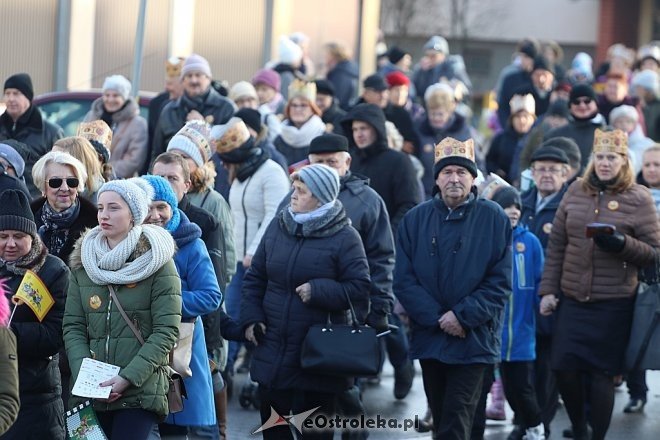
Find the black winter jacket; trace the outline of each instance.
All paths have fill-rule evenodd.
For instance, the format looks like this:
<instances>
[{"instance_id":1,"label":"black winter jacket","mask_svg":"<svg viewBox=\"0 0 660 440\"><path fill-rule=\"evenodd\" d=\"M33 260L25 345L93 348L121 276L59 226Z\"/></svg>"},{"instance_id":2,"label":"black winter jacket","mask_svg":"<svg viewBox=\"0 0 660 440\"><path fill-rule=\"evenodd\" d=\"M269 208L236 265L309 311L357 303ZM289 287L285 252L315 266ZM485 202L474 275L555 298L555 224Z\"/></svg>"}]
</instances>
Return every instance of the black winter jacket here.
<instances>
[{"instance_id":1,"label":"black winter jacket","mask_svg":"<svg viewBox=\"0 0 660 440\"><path fill-rule=\"evenodd\" d=\"M24 158L25 162L25 168L24 175L26 184L31 195L34 198L39 196L40 192L34 184L32 180L32 169L37 160L51 150L54 142L63 137L63 132L60 127L48 121L43 119L41 113L38 108L31 106L15 123L6 111L0 117L0 140L9 139L14 139L23 143L31 148L31 154Z\"/></svg>"},{"instance_id":2,"label":"black winter jacket","mask_svg":"<svg viewBox=\"0 0 660 440\"><path fill-rule=\"evenodd\" d=\"M568 137L576 142L581 152L581 162L583 169L588 164L593 147L594 135L596 128L602 128L605 124L605 118L598 114L594 119L583 121L571 121L566 125L552 129L544 136L544 140L559 137Z\"/></svg>"},{"instance_id":3,"label":"black winter jacket","mask_svg":"<svg viewBox=\"0 0 660 440\"><path fill-rule=\"evenodd\" d=\"M21 405L39 405L60 397L61 391L60 376L57 353L63 347L62 324L69 277L69 270L62 260L52 255L46 255L44 264L37 273L56 302L41 322L27 305L18 306L10 326L16 337L18 350L20 395ZM5 278L8 288L7 300L16 292L24 276L10 273L4 265L0 270L0 278ZM34 423L49 423L44 420L35 420Z\"/></svg>"},{"instance_id":4,"label":"black winter jacket","mask_svg":"<svg viewBox=\"0 0 660 440\"><path fill-rule=\"evenodd\" d=\"M408 156L404 153L393 150L388 147L385 125L385 116L380 108L372 104L360 104L349 111L342 121L342 126L345 133L352 133L352 122L356 120L366 122L375 128L377 135L376 141L371 145L364 148L358 148L352 136L349 136L349 147L352 158L351 171L365 176L370 179L370 185L382 198L385 203L390 219L392 230L396 231L397 225L407 211L420 202L419 188L416 173Z\"/></svg>"},{"instance_id":5,"label":"black winter jacket","mask_svg":"<svg viewBox=\"0 0 660 440\"><path fill-rule=\"evenodd\" d=\"M59 253L50 253L59 258L68 265L70 256L73 250L75 244L78 239L86 229L94 227L98 225L97 212L97 207L83 197L78 198L81 205L78 218L69 230L68 236L64 245ZM42 197L35 200L31 203L31 209L35 218L35 222L37 226L37 231L43 224L42 217L42 211L46 198Z\"/></svg>"},{"instance_id":6,"label":"black winter jacket","mask_svg":"<svg viewBox=\"0 0 660 440\"><path fill-rule=\"evenodd\" d=\"M335 101L337 101L341 109L348 110L357 95L359 74L357 65L352 61L347 60L339 63L333 68L327 72L326 79L332 83L335 89Z\"/></svg>"},{"instance_id":7,"label":"black winter jacket","mask_svg":"<svg viewBox=\"0 0 660 440\"><path fill-rule=\"evenodd\" d=\"M348 294L358 314L365 316L369 300L369 270L361 240L354 228L350 226L341 203L337 202L330 212L320 218L298 226L287 209L280 212L270 224L261 241L243 281L240 317L243 328L260 321L266 324L265 336L254 351L251 366L251 378L261 385L276 389L293 389L335 393L346 389L352 384L350 379L309 373L302 370L300 364L301 347L308 330L312 325L325 323L329 312L334 323L347 322ZM297 287L306 283L311 283L311 301L304 304L296 292Z\"/></svg>"}]
</instances>

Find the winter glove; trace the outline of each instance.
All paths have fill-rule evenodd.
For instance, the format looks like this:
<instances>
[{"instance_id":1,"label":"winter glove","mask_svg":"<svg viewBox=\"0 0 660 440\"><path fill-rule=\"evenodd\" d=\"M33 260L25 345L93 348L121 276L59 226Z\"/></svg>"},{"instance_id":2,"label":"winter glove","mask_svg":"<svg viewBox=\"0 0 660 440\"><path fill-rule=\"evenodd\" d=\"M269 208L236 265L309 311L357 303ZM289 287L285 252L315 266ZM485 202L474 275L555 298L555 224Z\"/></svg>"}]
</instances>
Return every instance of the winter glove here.
<instances>
[{"instance_id":1,"label":"winter glove","mask_svg":"<svg viewBox=\"0 0 660 440\"><path fill-rule=\"evenodd\" d=\"M625 244L625 235L618 231L614 231L614 233L610 235L606 234L598 234L593 236L593 241L598 247L604 251L613 253L617 253L621 252L624 248Z\"/></svg>"},{"instance_id":2,"label":"winter glove","mask_svg":"<svg viewBox=\"0 0 660 440\"><path fill-rule=\"evenodd\" d=\"M371 327L375 329L377 333L381 333L389 330L389 324L387 315L380 312L370 311L366 319L366 324Z\"/></svg>"}]
</instances>

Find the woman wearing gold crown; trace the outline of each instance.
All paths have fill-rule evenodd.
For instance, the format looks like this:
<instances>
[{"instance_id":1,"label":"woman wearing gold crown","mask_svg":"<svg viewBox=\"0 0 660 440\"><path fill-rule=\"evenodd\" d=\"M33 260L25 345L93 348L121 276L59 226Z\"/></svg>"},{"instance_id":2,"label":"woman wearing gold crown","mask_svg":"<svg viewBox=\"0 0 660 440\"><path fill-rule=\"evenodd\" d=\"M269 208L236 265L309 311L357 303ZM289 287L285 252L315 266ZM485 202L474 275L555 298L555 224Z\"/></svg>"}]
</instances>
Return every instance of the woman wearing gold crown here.
<instances>
[{"instance_id":1,"label":"woman wearing gold crown","mask_svg":"<svg viewBox=\"0 0 660 440\"><path fill-rule=\"evenodd\" d=\"M653 200L648 190L635 183L631 163L627 155L627 136L620 130L602 130L596 129L591 160L582 178L569 187L556 214L548 244L546 264L540 289L542 314L549 315L556 310L557 318L552 351L552 364L576 439L589 439L585 406L588 401L590 405L590 421L594 440L604 439L610 423L614 400L614 378L622 373L624 353L630 332L638 269L653 263L660 240L660 230ZM585 386L586 375L591 383L587 393Z\"/></svg>"},{"instance_id":2,"label":"woman wearing gold crown","mask_svg":"<svg viewBox=\"0 0 660 440\"><path fill-rule=\"evenodd\" d=\"M294 80L288 88L288 101L284 113L286 118L282 124L281 133L274 141L275 146L285 157L289 165L297 163L307 159L310 141L325 132L325 125L321 118L321 112L316 103L316 85L312 82L307 83L300 80Z\"/></svg>"}]
</instances>

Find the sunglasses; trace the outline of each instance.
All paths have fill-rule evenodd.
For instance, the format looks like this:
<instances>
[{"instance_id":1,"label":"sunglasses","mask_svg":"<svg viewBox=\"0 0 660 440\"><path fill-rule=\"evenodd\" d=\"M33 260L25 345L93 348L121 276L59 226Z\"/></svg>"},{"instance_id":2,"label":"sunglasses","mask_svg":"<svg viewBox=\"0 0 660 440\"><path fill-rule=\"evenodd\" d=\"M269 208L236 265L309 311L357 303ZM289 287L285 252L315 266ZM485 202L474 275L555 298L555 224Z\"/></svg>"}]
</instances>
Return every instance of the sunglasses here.
<instances>
[{"instance_id":1,"label":"sunglasses","mask_svg":"<svg viewBox=\"0 0 660 440\"><path fill-rule=\"evenodd\" d=\"M57 189L61 187L63 182L66 181L67 186L70 188L77 188L79 185L79 179L77 178L68 178L64 179L60 178L52 178L48 180L48 184L50 188Z\"/></svg>"},{"instance_id":2,"label":"sunglasses","mask_svg":"<svg viewBox=\"0 0 660 440\"><path fill-rule=\"evenodd\" d=\"M590 103L594 100L590 98L577 98L571 101L571 104L576 105L583 103L587 105L592 104Z\"/></svg>"}]
</instances>

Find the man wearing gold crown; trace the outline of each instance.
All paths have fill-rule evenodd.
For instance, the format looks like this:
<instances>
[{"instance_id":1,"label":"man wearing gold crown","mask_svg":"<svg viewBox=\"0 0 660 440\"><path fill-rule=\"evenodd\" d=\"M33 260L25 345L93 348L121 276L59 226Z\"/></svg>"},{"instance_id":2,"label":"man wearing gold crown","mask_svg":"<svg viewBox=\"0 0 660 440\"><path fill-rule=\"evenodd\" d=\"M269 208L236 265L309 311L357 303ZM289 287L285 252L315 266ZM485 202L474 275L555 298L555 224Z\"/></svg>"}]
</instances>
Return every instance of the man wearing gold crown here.
<instances>
[{"instance_id":1,"label":"man wearing gold crown","mask_svg":"<svg viewBox=\"0 0 660 440\"><path fill-rule=\"evenodd\" d=\"M434 197L409 211L399 225L396 249L397 255L394 278L394 292L409 315L412 330L411 355L421 363L424 386L434 422L433 439L469 439L474 414L487 368L500 360L502 311L511 291L511 228L508 218L498 206L491 201L478 198L474 181L477 175L472 138L463 142L447 137L436 146L434 172L437 191Z\"/></svg>"}]
</instances>

